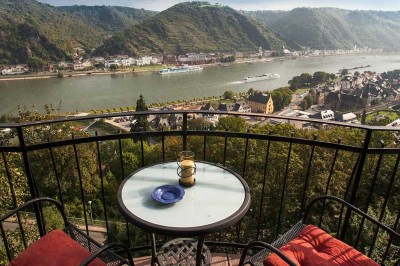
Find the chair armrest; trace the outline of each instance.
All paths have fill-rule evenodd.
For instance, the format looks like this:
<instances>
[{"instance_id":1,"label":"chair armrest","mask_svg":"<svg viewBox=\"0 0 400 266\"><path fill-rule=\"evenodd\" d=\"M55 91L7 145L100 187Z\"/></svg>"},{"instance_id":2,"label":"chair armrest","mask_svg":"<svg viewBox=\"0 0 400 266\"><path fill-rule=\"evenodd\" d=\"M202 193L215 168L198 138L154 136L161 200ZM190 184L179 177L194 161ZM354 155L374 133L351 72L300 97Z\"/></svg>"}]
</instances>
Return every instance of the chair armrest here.
<instances>
[{"instance_id":1,"label":"chair armrest","mask_svg":"<svg viewBox=\"0 0 400 266\"><path fill-rule=\"evenodd\" d=\"M305 223L305 219L306 220L311 208L316 202L320 201L325 202L326 200L330 200L338 202L360 215L374 224L385 230L385 231L393 237L395 237L400 240L400 234L384 224L369 215L353 205L340 198L334 196L330 196L326 195L327 196L321 196L314 199L307 205L303 218L303 222Z\"/></svg>"},{"instance_id":2,"label":"chair armrest","mask_svg":"<svg viewBox=\"0 0 400 266\"><path fill-rule=\"evenodd\" d=\"M38 198L32 199L28 201L16 208L12 210L8 213L0 217L0 223L4 222L6 219L18 213L22 210L36 203L42 202L45 201L49 202L55 205L59 211L62 216L64 221L64 225L67 226L68 224L67 218L60 203L57 201L51 198L47 197L40 197L42 198Z\"/></svg>"},{"instance_id":3,"label":"chair armrest","mask_svg":"<svg viewBox=\"0 0 400 266\"><path fill-rule=\"evenodd\" d=\"M134 262L133 261L132 256L127 246L121 243L111 243L105 245L97 251L84 260L80 265L81 266L86 266L96 258L104 252L108 251L109 249L114 248L116 247L121 248L126 252L128 259L128 261L129 265L134 266Z\"/></svg>"},{"instance_id":4,"label":"chair armrest","mask_svg":"<svg viewBox=\"0 0 400 266\"><path fill-rule=\"evenodd\" d=\"M292 261L284 254L278 249L270 244L265 242L258 241L254 241L246 245L243 251L240 259L239 266L246 264L254 265L249 261L245 261L246 256L248 251L253 248L257 247L260 248L260 247L268 250L272 252L277 254L281 259L291 266L298 266L297 264Z\"/></svg>"}]
</instances>

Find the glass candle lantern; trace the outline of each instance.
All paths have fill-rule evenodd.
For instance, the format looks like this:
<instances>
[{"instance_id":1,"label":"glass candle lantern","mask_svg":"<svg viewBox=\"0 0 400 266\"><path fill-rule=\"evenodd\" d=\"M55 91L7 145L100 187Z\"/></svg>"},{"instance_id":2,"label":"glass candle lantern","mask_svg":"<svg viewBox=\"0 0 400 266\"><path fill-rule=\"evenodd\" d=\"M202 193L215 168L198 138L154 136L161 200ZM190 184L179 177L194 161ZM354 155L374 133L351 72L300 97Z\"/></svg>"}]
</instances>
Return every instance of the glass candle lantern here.
<instances>
[{"instance_id":1,"label":"glass candle lantern","mask_svg":"<svg viewBox=\"0 0 400 266\"><path fill-rule=\"evenodd\" d=\"M180 151L177 161L178 166L177 171L178 176L180 177L179 182L180 185L185 187L189 187L194 185L195 183L195 179L196 167L194 159L194 153L190 151L182 151L181 153Z\"/></svg>"}]
</instances>

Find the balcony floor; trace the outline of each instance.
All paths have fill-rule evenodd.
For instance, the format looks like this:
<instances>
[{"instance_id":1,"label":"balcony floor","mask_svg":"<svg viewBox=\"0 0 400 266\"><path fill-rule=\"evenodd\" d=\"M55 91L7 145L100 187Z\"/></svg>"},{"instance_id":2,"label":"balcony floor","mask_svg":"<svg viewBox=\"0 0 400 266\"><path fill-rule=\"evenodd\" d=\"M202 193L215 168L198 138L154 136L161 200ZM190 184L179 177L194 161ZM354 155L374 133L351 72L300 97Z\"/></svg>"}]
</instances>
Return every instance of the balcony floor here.
<instances>
[{"instance_id":1,"label":"balcony floor","mask_svg":"<svg viewBox=\"0 0 400 266\"><path fill-rule=\"evenodd\" d=\"M240 255L234 254L217 253L213 253L212 256L212 261L211 265L216 266L235 266L239 265ZM142 257L134 259L135 266L146 266L151 265L151 258L152 257L148 256L146 257Z\"/></svg>"}]
</instances>

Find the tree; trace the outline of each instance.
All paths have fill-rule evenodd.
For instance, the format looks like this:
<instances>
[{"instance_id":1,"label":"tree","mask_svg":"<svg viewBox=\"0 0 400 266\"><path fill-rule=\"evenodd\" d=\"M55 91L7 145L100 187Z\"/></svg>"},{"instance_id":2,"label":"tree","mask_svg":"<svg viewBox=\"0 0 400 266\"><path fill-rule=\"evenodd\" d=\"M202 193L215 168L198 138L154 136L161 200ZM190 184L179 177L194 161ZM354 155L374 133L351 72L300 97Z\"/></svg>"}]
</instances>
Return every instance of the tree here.
<instances>
[{"instance_id":1,"label":"tree","mask_svg":"<svg viewBox=\"0 0 400 266\"><path fill-rule=\"evenodd\" d=\"M305 73L301 74L299 78L300 78L300 82L304 85L306 86L310 86L313 81L313 77L309 74L308 73Z\"/></svg>"},{"instance_id":2,"label":"tree","mask_svg":"<svg viewBox=\"0 0 400 266\"><path fill-rule=\"evenodd\" d=\"M293 77L291 80L290 79L288 83L290 84L290 90L295 91L303 85L299 76L297 76Z\"/></svg>"},{"instance_id":3,"label":"tree","mask_svg":"<svg viewBox=\"0 0 400 266\"><path fill-rule=\"evenodd\" d=\"M314 85L324 83L335 78L335 74L332 74L321 71L318 71L314 73L312 78L312 82Z\"/></svg>"},{"instance_id":4,"label":"tree","mask_svg":"<svg viewBox=\"0 0 400 266\"><path fill-rule=\"evenodd\" d=\"M290 104L292 96L292 91L286 87L287 88L280 88L275 90L271 92L272 99L274 104L274 111L279 111L283 109L286 106Z\"/></svg>"},{"instance_id":5,"label":"tree","mask_svg":"<svg viewBox=\"0 0 400 266\"><path fill-rule=\"evenodd\" d=\"M359 75L360 77L360 72L359 71L355 71L354 74L354 76L358 77Z\"/></svg>"},{"instance_id":6,"label":"tree","mask_svg":"<svg viewBox=\"0 0 400 266\"><path fill-rule=\"evenodd\" d=\"M300 106L302 111L306 110L307 108L307 103L304 99L302 102L301 100Z\"/></svg>"},{"instance_id":7,"label":"tree","mask_svg":"<svg viewBox=\"0 0 400 266\"><path fill-rule=\"evenodd\" d=\"M188 127L193 130L203 130L205 128L209 128L213 125L211 123L205 120L201 117L199 117L197 118L188 120Z\"/></svg>"},{"instance_id":8,"label":"tree","mask_svg":"<svg viewBox=\"0 0 400 266\"><path fill-rule=\"evenodd\" d=\"M80 175L77 171L77 163L74 156L74 152L70 147L62 146L52 150L55 161L59 163L58 176L61 193L63 193L65 202L69 202L71 205L66 206L69 215L73 215L79 217L82 213L82 205L80 201L79 183L82 182L82 188L86 195L93 198L100 187L100 181L97 175L97 165L95 147L93 143L89 143L76 146L76 152L79 156L80 168ZM48 196L59 200L58 188L55 171L51 171L45 166L51 164L51 159L48 152L40 151L36 151L29 154L30 166L34 174L38 194ZM78 125L74 122L64 122L62 123L56 123L46 126L39 126L26 128L25 132L25 140L28 145L71 138L71 129L76 137L88 137L86 133L80 130L75 130ZM9 154L8 159L10 166L10 170L13 177L13 188L17 197L18 202L27 200L31 197L26 179L23 175L24 171L21 165L17 154ZM21 123L37 121L50 120L57 118L54 113L60 110L61 101L58 107L53 107L53 105L45 105L44 109L45 113L40 113L36 110L32 111L26 107L19 108L19 116L16 120ZM3 175L0 174L0 183L2 198L0 201L0 205L9 209L14 208L13 201L8 198L11 194L8 182L4 183Z\"/></svg>"},{"instance_id":9,"label":"tree","mask_svg":"<svg viewBox=\"0 0 400 266\"><path fill-rule=\"evenodd\" d=\"M131 132L136 132L147 131L150 127L149 123L147 120L148 116L146 115L134 115L134 118L131 125ZM143 95L140 95L139 98L136 103L136 112L147 111L148 111L148 108L143 97Z\"/></svg>"},{"instance_id":10,"label":"tree","mask_svg":"<svg viewBox=\"0 0 400 266\"><path fill-rule=\"evenodd\" d=\"M113 64L111 65L110 66L110 70L117 70L118 69L118 65L114 64Z\"/></svg>"},{"instance_id":11,"label":"tree","mask_svg":"<svg viewBox=\"0 0 400 266\"><path fill-rule=\"evenodd\" d=\"M283 52L278 51L274 51L271 53L271 57L278 57L283 56Z\"/></svg>"},{"instance_id":12,"label":"tree","mask_svg":"<svg viewBox=\"0 0 400 266\"><path fill-rule=\"evenodd\" d=\"M345 76L349 74L349 70L347 69L343 69L341 72L341 76Z\"/></svg>"},{"instance_id":13,"label":"tree","mask_svg":"<svg viewBox=\"0 0 400 266\"><path fill-rule=\"evenodd\" d=\"M310 108L313 104L313 99L309 93L306 97L305 95L304 101L305 100L307 104L307 108Z\"/></svg>"},{"instance_id":14,"label":"tree","mask_svg":"<svg viewBox=\"0 0 400 266\"><path fill-rule=\"evenodd\" d=\"M366 124L366 110L364 109L362 113L361 124L364 125Z\"/></svg>"},{"instance_id":15,"label":"tree","mask_svg":"<svg viewBox=\"0 0 400 266\"><path fill-rule=\"evenodd\" d=\"M379 104L379 100L378 99L374 99L371 101L371 105L375 105Z\"/></svg>"},{"instance_id":16,"label":"tree","mask_svg":"<svg viewBox=\"0 0 400 266\"><path fill-rule=\"evenodd\" d=\"M225 99L229 99L233 100L235 95L236 94L232 91L225 91L224 93L224 97Z\"/></svg>"},{"instance_id":17,"label":"tree","mask_svg":"<svg viewBox=\"0 0 400 266\"><path fill-rule=\"evenodd\" d=\"M217 129L225 131L227 129L228 131L237 132L245 132L246 130L246 123L245 121L242 117L238 117L232 116L230 117L226 117L220 118L218 124Z\"/></svg>"},{"instance_id":18,"label":"tree","mask_svg":"<svg viewBox=\"0 0 400 266\"><path fill-rule=\"evenodd\" d=\"M29 68L34 71L37 72L42 71L46 63L40 58L36 57L33 57L29 59L28 64Z\"/></svg>"}]
</instances>

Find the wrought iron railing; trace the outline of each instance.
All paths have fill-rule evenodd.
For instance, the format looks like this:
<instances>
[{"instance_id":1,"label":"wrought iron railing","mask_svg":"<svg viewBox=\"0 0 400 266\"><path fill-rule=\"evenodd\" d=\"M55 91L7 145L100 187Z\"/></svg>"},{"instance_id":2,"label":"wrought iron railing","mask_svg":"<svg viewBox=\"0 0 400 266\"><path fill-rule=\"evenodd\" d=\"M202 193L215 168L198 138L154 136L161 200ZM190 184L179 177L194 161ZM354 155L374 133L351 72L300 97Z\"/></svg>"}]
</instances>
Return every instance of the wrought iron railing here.
<instances>
[{"instance_id":1,"label":"wrought iron railing","mask_svg":"<svg viewBox=\"0 0 400 266\"><path fill-rule=\"evenodd\" d=\"M313 198L320 195L331 195L343 198L396 230L400 219L400 182L398 170L400 155L398 140L399 128L375 127L329 121L244 113L197 111L167 111L118 113L84 117L72 117L43 121L0 125L0 129L9 127L12 131L1 142L0 181L3 186L0 211L10 209L31 198L49 196L60 200L68 215L80 218L88 235L92 218L103 221L106 241L118 240L127 243L135 251L150 250L150 240L147 234L124 221L117 211L115 200L118 184L135 169L152 163L175 159L179 151L188 149L196 152L196 159L222 164L240 174L250 186L252 199L251 209L241 222L229 229L206 237L206 243L215 249L227 249L234 253L246 243L252 240L260 240L271 242L299 219L307 203ZM399 244L363 220L354 219L351 212L329 205L324 205L313 216L314 222L382 263L400 254ZM173 125L143 132L89 133L77 131L77 127L95 119L108 119L114 117L131 117L140 115L175 118ZM203 119L215 115L220 116L220 123L215 126ZM39 218L38 224L45 226Z\"/></svg>"}]
</instances>

